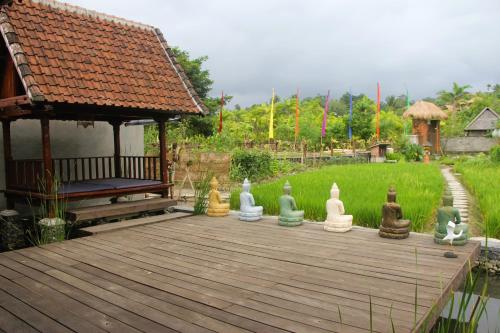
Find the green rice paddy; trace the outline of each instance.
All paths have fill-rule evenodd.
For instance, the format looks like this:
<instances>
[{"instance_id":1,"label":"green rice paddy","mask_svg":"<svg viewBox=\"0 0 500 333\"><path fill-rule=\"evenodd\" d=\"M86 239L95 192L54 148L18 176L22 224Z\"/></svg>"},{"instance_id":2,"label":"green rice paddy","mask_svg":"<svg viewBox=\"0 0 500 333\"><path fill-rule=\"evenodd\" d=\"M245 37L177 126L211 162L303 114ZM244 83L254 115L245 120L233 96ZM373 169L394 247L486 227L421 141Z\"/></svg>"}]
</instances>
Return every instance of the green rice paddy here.
<instances>
[{"instance_id":1,"label":"green rice paddy","mask_svg":"<svg viewBox=\"0 0 500 333\"><path fill-rule=\"evenodd\" d=\"M323 221L326 217L326 210L325 206L333 182L337 183L341 191L340 198L344 203L346 213L354 216L354 224L375 228L379 226L381 219L381 209L386 199L386 194L389 186L393 185L396 189L398 194L397 201L402 207L404 218L412 220L412 230L421 232L430 229L443 192L444 182L437 164L397 163L399 164L372 164L331 166L282 178L273 182L256 185L252 188L256 204L264 206L264 214L279 215L278 199L281 194L285 181L289 180L293 188L292 193L299 208L304 210L306 219L317 221ZM231 194L231 206L234 210L239 208L239 189Z\"/></svg>"},{"instance_id":2,"label":"green rice paddy","mask_svg":"<svg viewBox=\"0 0 500 333\"><path fill-rule=\"evenodd\" d=\"M476 198L478 202L482 217L482 222L481 226L483 227L482 234L495 238L500 238L500 163L493 163L488 160L482 160L478 159L460 163L455 166L455 170L461 174L461 178L469 190Z\"/></svg>"}]
</instances>

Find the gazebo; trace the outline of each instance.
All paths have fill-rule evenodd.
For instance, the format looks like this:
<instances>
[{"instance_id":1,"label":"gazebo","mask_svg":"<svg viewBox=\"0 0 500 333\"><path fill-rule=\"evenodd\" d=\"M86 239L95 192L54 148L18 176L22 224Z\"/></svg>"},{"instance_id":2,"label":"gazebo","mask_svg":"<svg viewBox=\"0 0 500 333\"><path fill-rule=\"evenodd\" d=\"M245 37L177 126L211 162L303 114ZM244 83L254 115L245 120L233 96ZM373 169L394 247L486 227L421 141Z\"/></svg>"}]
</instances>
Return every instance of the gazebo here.
<instances>
[{"instance_id":1,"label":"gazebo","mask_svg":"<svg viewBox=\"0 0 500 333\"><path fill-rule=\"evenodd\" d=\"M418 143L423 146L427 146L431 148L431 152L437 154L441 153L440 140L440 121L448 118L446 113L433 103L424 101L418 101L415 103L402 115L407 118L412 118L412 133L418 136Z\"/></svg>"},{"instance_id":2,"label":"gazebo","mask_svg":"<svg viewBox=\"0 0 500 333\"><path fill-rule=\"evenodd\" d=\"M130 194L153 192L167 196L173 184L169 177L167 156L165 124L168 119L182 114L189 115L203 114L207 111L159 30L149 26L50 0L16 0L0 7L0 116L2 123L6 181L5 194L8 206L12 208L15 201L30 198L50 201L56 199L78 200L106 197L114 198ZM50 124L52 120L106 122L113 128L114 156L74 156L70 158L61 158L51 149ZM122 156L120 148L120 128L125 122L151 118L159 124L159 157ZM11 123L19 119L38 119L41 125L42 156L38 159L23 160L13 159L11 143ZM60 184L57 189L53 188L55 178Z\"/></svg>"}]
</instances>

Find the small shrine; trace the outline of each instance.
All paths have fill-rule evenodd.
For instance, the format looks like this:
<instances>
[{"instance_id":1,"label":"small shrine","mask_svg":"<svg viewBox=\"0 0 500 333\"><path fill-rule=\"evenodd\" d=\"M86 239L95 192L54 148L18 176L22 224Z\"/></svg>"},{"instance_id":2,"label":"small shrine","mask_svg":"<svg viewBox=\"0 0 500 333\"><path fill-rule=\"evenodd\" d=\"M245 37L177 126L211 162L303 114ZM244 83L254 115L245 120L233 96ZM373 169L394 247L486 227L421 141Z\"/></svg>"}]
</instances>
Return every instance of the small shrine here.
<instances>
[{"instance_id":1,"label":"small shrine","mask_svg":"<svg viewBox=\"0 0 500 333\"><path fill-rule=\"evenodd\" d=\"M412 134L416 137L418 144L429 149L430 152L434 154L441 154L440 135L440 121L448 118L448 115L436 105L430 102L424 101L417 101L416 103L409 107L407 111L403 115L403 117L412 119Z\"/></svg>"}]
</instances>

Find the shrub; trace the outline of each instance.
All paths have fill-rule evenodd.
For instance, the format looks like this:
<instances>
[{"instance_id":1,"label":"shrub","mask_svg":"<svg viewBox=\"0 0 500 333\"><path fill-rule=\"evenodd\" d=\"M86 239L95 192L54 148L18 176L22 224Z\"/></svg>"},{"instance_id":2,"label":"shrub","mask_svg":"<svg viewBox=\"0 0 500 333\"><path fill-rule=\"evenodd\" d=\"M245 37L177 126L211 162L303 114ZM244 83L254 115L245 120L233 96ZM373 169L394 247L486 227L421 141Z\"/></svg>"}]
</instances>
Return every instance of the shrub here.
<instances>
[{"instance_id":1,"label":"shrub","mask_svg":"<svg viewBox=\"0 0 500 333\"><path fill-rule=\"evenodd\" d=\"M395 152L393 153L387 153L386 155L386 159L388 160L392 160L399 161L403 159L404 157L401 153Z\"/></svg>"},{"instance_id":2,"label":"shrub","mask_svg":"<svg viewBox=\"0 0 500 333\"><path fill-rule=\"evenodd\" d=\"M245 178L247 178L254 181L263 178L268 177L272 175L271 163L272 159L270 152L257 150L236 150L232 155L230 175L231 180L241 181Z\"/></svg>"},{"instance_id":3,"label":"shrub","mask_svg":"<svg viewBox=\"0 0 500 333\"><path fill-rule=\"evenodd\" d=\"M401 150L401 152L404 156L406 161L420 161L423 159L423 155L424 153L423 149L420 145L414 144L406 144Z\"/></svg>"},{"instance_id":4,"label":"shrub","mask_svg":"<svg viewBox=\"0 0 500 333\"><path fill-rule=\"evenodd\" d=\"M499 163L500 161L500 145L495 145L497 146L492 147L490 151L490 158L492 162Z\"/></svg>"}]
</instances>

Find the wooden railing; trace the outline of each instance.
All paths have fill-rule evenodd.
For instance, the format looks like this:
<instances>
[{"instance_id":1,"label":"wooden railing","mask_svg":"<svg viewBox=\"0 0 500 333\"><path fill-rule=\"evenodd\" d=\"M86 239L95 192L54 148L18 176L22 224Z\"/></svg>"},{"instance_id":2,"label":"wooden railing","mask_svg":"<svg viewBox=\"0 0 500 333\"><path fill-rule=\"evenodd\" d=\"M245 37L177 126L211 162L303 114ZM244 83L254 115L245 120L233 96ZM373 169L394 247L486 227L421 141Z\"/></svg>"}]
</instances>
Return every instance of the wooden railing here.
<instances>
[{"instance_id":1,"label":"wooden railing","mask_svg":"<svg viewBox=\"0 0 500 333\"><path fill-rule=\"evenodd\" d=\"M118 177L123 178L134 179L161 180L161 174L159 164L159 157L137 156L119 156L120 165L119 176L116 172L114 156L102 156L100 157L64 158L56 158L52 160L52 168L54 176L61 182L65 183ZM38 159L24 159L22 160L12 160L7 163L7 187L35 191L41 191L43 175L43 161Z\"/></svg>"}]
</instances>

